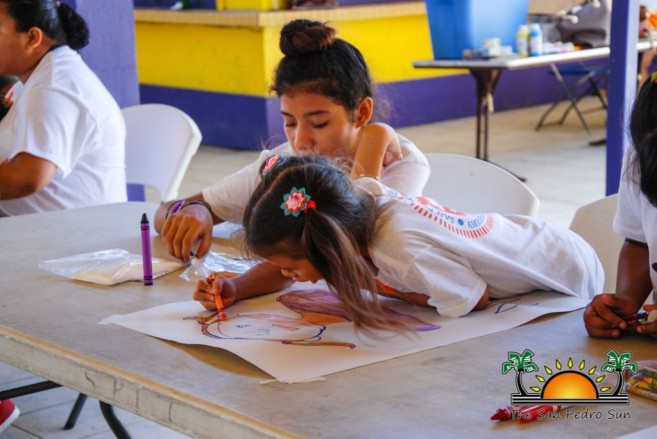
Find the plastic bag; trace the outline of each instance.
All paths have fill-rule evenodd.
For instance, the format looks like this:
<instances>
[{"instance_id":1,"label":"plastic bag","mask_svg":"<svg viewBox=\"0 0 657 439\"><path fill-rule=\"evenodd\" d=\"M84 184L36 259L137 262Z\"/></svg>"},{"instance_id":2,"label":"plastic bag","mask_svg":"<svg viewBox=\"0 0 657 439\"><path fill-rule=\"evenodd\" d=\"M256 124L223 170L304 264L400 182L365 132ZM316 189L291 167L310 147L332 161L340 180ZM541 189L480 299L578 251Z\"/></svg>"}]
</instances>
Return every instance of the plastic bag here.
<instances>
[{"instance_id":1,"label":"plastic bag","mask_svg":"<svg viewBox=\"0 0 657 439\"><path fill-rule=\"evenodd\" d=\"M128 281L143 281L143 263L141 254L132 254L122 249L109 249L83 254L38 262L39 268L67 278L105 285L113 285ZM159 277L184 266L184 262L152 258L153 279Z\"/></svg>"},{"instance_id":2,"label":"plastic bag","mask_svg":"<svg viewBox=\"0 0 657 439\"><path fill-rule=\"evenodd\" d=\"M215 252L211 251L203 258L193 260L191 264L180 276L184 280L191 282L201 279L206 279L211 272L229 272L242 273L257 264L257 261L222 252Z\"/></svg>"}]
</instances>

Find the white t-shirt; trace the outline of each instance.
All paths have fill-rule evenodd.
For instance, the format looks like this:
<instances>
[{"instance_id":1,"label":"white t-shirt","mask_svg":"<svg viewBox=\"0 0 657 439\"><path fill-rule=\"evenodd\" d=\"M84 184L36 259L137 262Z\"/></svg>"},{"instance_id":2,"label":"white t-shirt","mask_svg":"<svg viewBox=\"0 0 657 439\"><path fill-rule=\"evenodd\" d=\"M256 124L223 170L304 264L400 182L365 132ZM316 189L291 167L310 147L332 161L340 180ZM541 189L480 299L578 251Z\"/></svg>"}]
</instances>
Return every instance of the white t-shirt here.
<instances>
[{"instance_id":1,"label":"white t-shirt","mask_svg":"<svg viewBox=\"0 0 657 439\"><path fill-rule=\"evenodd\" d=\"M638 181L634 181L628 173L628 166L633 156L632 148L625 154L618 194L618 201L617 210L613 224L614 231L619 236L644 243L648 246L650 266L657 261L657 208L651 204L645 195L641 191ZM657 273L653 270L649 270L653 289L657 289Z\"/></svg>"},{"instance_id":2,"label":"white t-shirt","mask_svg":"<svg viewBox=\"0 0 657 439\"><path fill-rule=\"evenodd\" d=\"M37 193L16 200L0 200L0 207L9 215L15 215L126 201L125 156L125 126L120 109L111 95L78 54L67 46L62 46L45 55L25 84L18 85L14 91L14 104L0 123L0 156L11 158L20 153L25 152L52 162L57 168L55 176L47 186Z\"/></svg>"},{"instance_id":3,"label":"white t-shirt","mask_svg":"<svg viewBox=\"0 0 657 439\"><path fill-rule=\"evenodd\" d=\"M375 234L369 246L370 257L378 271L372 273L379 281L401 292L415 292L429 296L429 304L437 308L441 315L455 317L469 313L480 299L487 285L494 299L539 290L551 290L588 299L603 288L604 280L603 268L593 248L574 232L554 226L531 216L490 214L469 214L449 209L428 198L404 196L371 178L360 178L355 183L377 197L378 203L386 206L375 227Z\"/></svg>"},{"instance_id":4,"label":"white t-shirt","mask_svg":"<svg viewBox=\"0 0 657 439\"><path fill-rule=\"evenodd\" d=\"M221 219L235 223L241 223L246 205L251 195L260 181L260 169L263 162L272 155L285 153L286 157L296 155L288 141L271 150L263 150L257 160L238 171L224 178L204 189L202 193L204 200L212 206L213 213ZM398 134L403 159L391 163L383 168L381 176L381 182L405 194L420 195L428 179L430 170L428 162L423 153L409 140Z\"/></svg>"}]
</instances>

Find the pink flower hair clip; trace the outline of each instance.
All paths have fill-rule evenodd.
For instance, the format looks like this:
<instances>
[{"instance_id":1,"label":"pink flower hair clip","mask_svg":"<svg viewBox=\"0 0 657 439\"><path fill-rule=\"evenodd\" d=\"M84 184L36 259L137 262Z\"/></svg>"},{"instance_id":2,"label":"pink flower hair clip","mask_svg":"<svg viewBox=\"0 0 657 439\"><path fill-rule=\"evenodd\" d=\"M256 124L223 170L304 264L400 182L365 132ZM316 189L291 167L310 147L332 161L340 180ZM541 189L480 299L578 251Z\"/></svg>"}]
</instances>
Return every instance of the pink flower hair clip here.
<instances>
[{"instance_id":1,"label":"pink flower hair clip","mask_svg":"<svg viewBox=\"0 0 657 439\"><path fill-rule=\"evenodd\" d=\"M305 188L299 188L293 187L290 192L283 196L283 203L279 206L284 212L286 217L290 215L298 217L300 213L308 209L316 209L316 204L306 192Z\"/></svg>"},{"instance_id":2,"label":"pink flower hair clip","mask_svg":"<svg viewBox=\"0 0 657 439\"><path fill-rule=\"evenodd\" d=\"M270 157L265 161L261 174L263 176L267 175L268 173L278 165L283 162L285 158L285 154L284 153L279 155L274 155Z\"/></svg>"}]
</instances>

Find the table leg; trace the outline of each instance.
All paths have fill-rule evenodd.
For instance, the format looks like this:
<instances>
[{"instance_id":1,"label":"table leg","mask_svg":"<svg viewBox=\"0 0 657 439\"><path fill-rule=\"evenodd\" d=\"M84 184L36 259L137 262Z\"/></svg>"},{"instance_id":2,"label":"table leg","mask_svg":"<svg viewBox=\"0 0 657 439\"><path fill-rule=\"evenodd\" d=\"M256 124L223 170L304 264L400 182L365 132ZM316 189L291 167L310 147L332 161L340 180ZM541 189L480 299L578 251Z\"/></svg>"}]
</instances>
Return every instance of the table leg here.
<instances>
[{"instance_id":1,"label":"table leg","mask_svg":"<svg viewBox=\"0 0 657 439\"><path fill-rule=\"evenodd\" d=\"M60 387L62 385L49 381L45 381L23 386L2 391L0 391L0 400L10 399L35 393ZM114 412L113 406L109 404L99 401L102 415L103 415L108 425L117 438L122 439L131 439L131 437ZM64 429L71 429L75 426L79 413L87 398L85 394L79 394L72 412Z\"/></svg>"},{"instance_id":2,"label":"table leg","mask_svg":"<svg viewBox=\"0 0 657 439\"><path fill-rule=\"evenodd\" d=\"M470 71L476 82L477 103L476 120L476 158L491 162L488 158L489 130L489 116L494 110L494 101L493 97L501 73L501 69L483 69L471 68ZM521 177L509 170L504 168L497 164L492 163L508 171L521 181L526 181L526 177Z\"/></svg>"},{"instance_id":3,"label":"table leg","mask_svg":"<svg viewBox=\"0 0 657 439\"><path fill-rule=\"evenodd\" d=\"M69 430L74 428L80 413L87 399L87 395L80 393L79 394L66 422L64 428L65 430Z\"/></svg>"},{"instance_id":4,"label":"table leg","mask_svg":"<svg viewBox=\"0 0 657 439\"><path fill-rule=\"evenodd\" d=\"M476 130L476 157L484 160L488 160L489 122L489 116L494 110L493 96L499 78L501 73L501 69L478 69L474 68L469 70L476 82L477 107L476 116L477 129Z\"/></svg>"},{"instance_id":5,"label":"table leg","mask_svg":"<svg viewBox=\"0 0 657 439\"><path fill-rule=\"evenodd\" d=\"M101 412L107 423L117 439L131 439L131 437L116 415L113 406L102 401L99 401Z\"/></svg>"},{"instance_id":6,"label":"table leg","mask_svg":"<svg viewBox=\"0 0 657 439\"><path fill-rule=\"evenodd\" d=\"M35 393L56 388L61 387L61 385L50 381L44 381L36 383L23 386L2 391L0 391L0 400L10 399Z\"/></svg>"}]
</instances>

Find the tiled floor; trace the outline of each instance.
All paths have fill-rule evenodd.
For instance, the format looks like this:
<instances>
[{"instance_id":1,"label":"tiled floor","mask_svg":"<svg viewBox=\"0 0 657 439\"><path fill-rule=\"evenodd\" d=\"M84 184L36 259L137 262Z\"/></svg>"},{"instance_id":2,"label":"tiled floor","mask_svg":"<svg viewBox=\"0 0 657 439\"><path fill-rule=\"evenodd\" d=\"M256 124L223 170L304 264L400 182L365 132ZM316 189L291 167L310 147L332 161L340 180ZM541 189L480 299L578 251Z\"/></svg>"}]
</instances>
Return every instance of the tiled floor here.
<instances>
[{"instance_id":1,"label":"tiled floor","mask_svg":"<svg viewBox=\"0 0 657 439\"><path fill-rule=\"evenodd\" d=\"M564 125L544 128L539 133L533 130L545 106L496 113L491 116L490 160L527 178L527 183L542 201L538 216L567 227L577 207L604 196L605 186L605 146L589 147L589 142L603 138L605 134L605 112L597 112L586 114L593 133L588 134L572 114ZM74 430L61 430L77 395L74 391L60 388L14 399L22 414L10 428L0 434L1 439L60 438L74 439L79 438L107 439L114 437L102 418L97 401L88 400ZM473 117L439 123L400 129L401 133L413 141L425 152L450 152L470 155L474 153L475 123ZM203 187L251 161L257 153L246 151L236 151L203 145L192 162L180 191L182 197L201 191ZM170 439L188 437L118 409L119 417L134 438ZM38 381L37 377L0 363L0 389L6 389Z\"/></svg>"}]
</instances>

